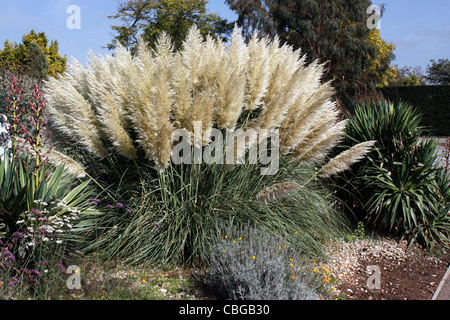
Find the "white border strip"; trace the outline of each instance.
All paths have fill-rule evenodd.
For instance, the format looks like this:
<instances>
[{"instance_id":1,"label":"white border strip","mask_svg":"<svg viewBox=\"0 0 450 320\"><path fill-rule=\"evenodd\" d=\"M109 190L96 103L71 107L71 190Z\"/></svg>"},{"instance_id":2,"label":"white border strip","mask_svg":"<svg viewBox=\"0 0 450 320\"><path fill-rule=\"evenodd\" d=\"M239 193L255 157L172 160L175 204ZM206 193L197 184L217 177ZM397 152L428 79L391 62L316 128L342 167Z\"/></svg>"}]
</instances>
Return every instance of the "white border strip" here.
<instances>
[{"instance_id":1,"label":"white border strip","mask_svg":"<svg viewBox=\"0 0 450 320\"><path fill-rule=\"evenodd\" d=\"M445 282L450 275L450 266L449 266L446 273L445 274L440 283L438 287L431 300L436 300Z\"/></svg>"}]
</instances>

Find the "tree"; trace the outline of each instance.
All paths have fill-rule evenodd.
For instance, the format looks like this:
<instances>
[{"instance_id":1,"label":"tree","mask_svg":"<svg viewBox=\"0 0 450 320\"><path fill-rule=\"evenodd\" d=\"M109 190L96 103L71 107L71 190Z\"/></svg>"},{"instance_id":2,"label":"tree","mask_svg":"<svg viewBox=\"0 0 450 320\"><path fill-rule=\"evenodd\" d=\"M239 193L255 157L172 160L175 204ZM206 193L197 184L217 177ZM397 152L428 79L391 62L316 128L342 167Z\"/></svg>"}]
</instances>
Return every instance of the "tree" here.
<instances>
[{"instance_id":1,"label":"tree","mask_svg":"<svg viewBox=\"0 0 450 320\"><path fill-rule=\"evenodd\" d=\"M378 54L379 46L369 41L370 31L367 27L367 9L372 2L365 0L336 0L332 1L314 0L304 0L300 1L288 0L226 0L232 10L236 11L239 16L238 23L243 29L247 36L256 31L264 35L268 35L272 37L278 36L282 42L286 42L303 51L307 56L309 62L318 59L322 63L327 62L325 80L334 80L334 86L341 95L351 88L355 95L373 92L379 78L388 69L392 56L386 55L383 59L379 59ZM373 69L375 60L378 65Z\"/></svg>"},{"instance_id":2,"label":"tree","mask_svg":"<svg viewBox=\"0 0 450 320\"><path fill-rule=\"evenodd\" d=\"M391 84L393 85L404 86L413 86L426 85L427 79L425 75L424 74L423 69L419 66L412 67L406 66L399 68L395 66L397 68L398 72L398 78L395 83Z\"/></svg>"},{"instance_id":3,"label":"tree","mask_svg":"<svg viewBox=\"0 0 450 320\"><path fill-rule=\"evenodd\" d=\"M157 38L165 31L172 39L176 49L180 49L190 27L194 24L196 24L203 36L210 34L216 37L221 35L225 40L231 32L233 24L215 14L206 13L206 5L208 1L204 0L128 0L120 3L117 13L108 17L113 19L122 21L123 24L119 26L113 24L112 29L119 34L114 38L114 42L118 41L123 46L135 52L136 46L140 37L154 48ZM108 48L113 49L117 46L113 43L108 45Z\"/></svg>"},{"instance_id":4,"label":"tree","mask_svg":"<svg viewBox=\"0 0 450 320\"><path fill-rule=\"evenodd\" d=\"M21 68L22 64L17 57L17 49L16 51L17 45L18 44L12 43L8 40L4 41L4 46L3 50L0 50L0 68L3 69L8 69L17 70Z\"/></svg>"},{"instance_id":5,"label":"tree","mask_svg":"<svg viewBox=\"0 0 450 320\"><path fill-rule=\"evenodd\" d=\"M394 52L395 50L395 45L387 42L382 39L380 33L379 29L371 29L369 36L369 42L373 45L377 47L377 59L372 59L369 69L368 69L370 73L376 74L376 88L387 86L398 78L398 71L395 66L390 66L386 69L386 64L390 64L395 58Z\"/></svg>"},{"instance_id":6,"label":"tree","mask_svg":"<svg viewBox=\"0 0 450 320\"><path fill-rule=\"evenodd\" d=\"M448 59L439 59L438 61L432 60L431 59L431 63L432 64L427 67L427 79L430 83L435 84L442 85L446 85L450 84L450 60Z\"/></svg>"},{"instance_id":7,"label":"tree","mask_svg":"<svg viewBox=\"0 0 450 320\"><path fill-rule=\"evenodd\" d=\"M28 56L30 71L32 77L40 80L44 78L47 74L49 68L49 64L47 58L45 54L36 42L32 42L28 48Z\"/></svg>"},{"instance_id":8,"label":"tree","mask_svg":"<svg viewBox=\"0 0 450 320\"><path fill-rule=\"evenodd\" d=\"M62 57L59 53L59 46L57 41L51 41L50 45L44 32L37 33L33 30L28 34L24 35L20 44L15 43L13 44L7 40L5 41L3 50L0 50L0 66L4 68L29 72L35 74L39 74L40 72L35 73L33 69L38 60L39 62L39 66L43 67L47 64L46 70L46 75L54 77L59 73L60 74L64 73L66 69L67 57ZM38 59L41 51L44 56ZM37 51L39 47L40 52ZM46 62L43 61L45 57Z\"/></svg>"}]
</instances>

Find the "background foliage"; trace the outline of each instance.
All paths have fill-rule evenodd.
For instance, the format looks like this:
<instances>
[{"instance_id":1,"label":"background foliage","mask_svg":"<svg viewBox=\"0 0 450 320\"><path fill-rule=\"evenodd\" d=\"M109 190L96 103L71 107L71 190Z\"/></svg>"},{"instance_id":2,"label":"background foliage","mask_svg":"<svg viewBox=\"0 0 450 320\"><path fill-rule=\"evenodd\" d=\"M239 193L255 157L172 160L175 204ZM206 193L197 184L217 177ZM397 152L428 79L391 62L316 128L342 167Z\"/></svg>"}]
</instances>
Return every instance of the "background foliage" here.
<instances>
[{"instance_id":1,"label":"background foliage","mask_svg":"<svg viewBox=\"0 0 450 320\"><path fill-rule=\"evenodd\" d=\"M159 36L164 32L168 34L172 39L176 49L181 49L182 43L186 37L189 29L195 24L199 29L205 38L208 34L216 37L220 36L226 40L233 28L233 24L215 14L207 13L206 8L207 0L162 0L158 1L146 0L129 0L120 2L117 12L109 17L117 21L121 21L123 25L113 25L112 29L119 34L115 36L113 43L107 45L111 49L116 48L116 40L123 46L135 52L140 37L153 48Z\"/></svg>"},{"instance_id":2,"label":"background foliage","mask_svg":"<svg viewBox=\"0 0 450 320\"><path fill-rule=\"evenodd\" d=\"M42 70L46 69L42 64L48 64L47 68L45 74L54 77L59 73L64 73L66 68L67 58L63 57L59 54L59 46L57 40L52 40L49 45L48 39L44 32L40 32L38 33L33 30L28 34L24 35L20 44L12 43L8 40L5 40L4 47L0 52L0 69L8 69L30 74L34 75L37 70L39 70L37 74L39 80L42 76ZM42 57L38 58L41 53L34 53L37 49L33 43L38 45L39 48L45 56L47 61L37 63L38 59L42 60Z\"/></svg>"}]
</instances>

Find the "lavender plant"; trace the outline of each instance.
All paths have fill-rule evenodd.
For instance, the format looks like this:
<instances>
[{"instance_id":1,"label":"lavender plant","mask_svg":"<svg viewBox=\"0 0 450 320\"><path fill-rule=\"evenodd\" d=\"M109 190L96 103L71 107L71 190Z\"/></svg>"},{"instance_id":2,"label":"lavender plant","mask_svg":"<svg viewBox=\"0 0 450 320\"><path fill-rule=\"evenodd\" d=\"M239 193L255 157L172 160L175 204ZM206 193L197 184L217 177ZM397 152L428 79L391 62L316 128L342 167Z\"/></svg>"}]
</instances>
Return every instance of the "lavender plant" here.
<instances>
[{"instance_id":1,"label":"lavender plant","mask_svg":"<svg viewBox=\"0 0 450 320\"><path fill-rule=\"evenodd\" d=\"M315 275L309 271L311 267L307 257L300 252L290 247L287 241L264 230L260 230L248 225L239 228L235 226L226 228L223 236L219 237L209 259L209 267L204 281L207 288L223 299L244 300L318 300L318 292L321 285Z\"/></svg>"}]
</instances>

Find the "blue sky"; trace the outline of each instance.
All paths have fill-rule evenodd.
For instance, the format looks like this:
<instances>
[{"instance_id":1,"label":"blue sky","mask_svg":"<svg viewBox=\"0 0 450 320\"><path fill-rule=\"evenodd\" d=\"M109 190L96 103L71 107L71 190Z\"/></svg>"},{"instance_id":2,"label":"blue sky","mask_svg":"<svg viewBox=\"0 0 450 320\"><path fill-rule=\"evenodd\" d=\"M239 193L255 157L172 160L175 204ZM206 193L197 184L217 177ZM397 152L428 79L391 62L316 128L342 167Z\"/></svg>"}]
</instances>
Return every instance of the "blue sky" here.
<instances>
[{"instance_id":1,"label":"blue sky","mask_svg":"<svg viewBox=\"0 0 450 320\"><path fill-rule=\"evenodd\" d=\"M104 48L113 38L110 26L114 22L106 17L111 14L117 9L117 0L18 0L10 1L2 0L0 8L0 47L3 47L3 42L7 39L13 42L20 42L23 35L33 29L40 32L44 31L50 40L57 39L60 45L60 54L66 54L69 59L73 56L82 63L86 62L88 53L91 48L96 54L107 54L108 50ZM381 22L381 34L383 39L396 45L396 60L392 63L401 66L420 66L425 69L431 59L450 58L450 0L378 0L374 4L385 3L387 10ZM81 30L68 30L66 22L70 16L66 9L71 5L78 5L81 10ZM209 11L216 13L231 21L235 20L236 15L228 9L223 0L210 0L208 6Z\"/></svg>"}]
</instances>

